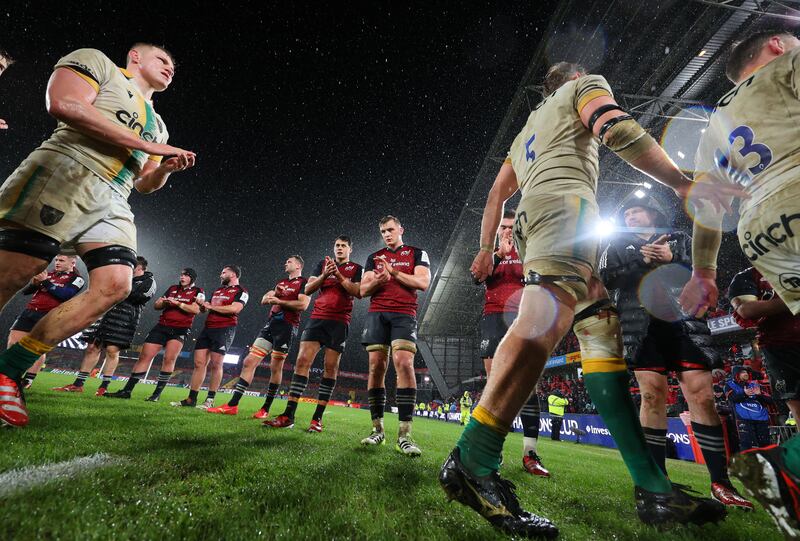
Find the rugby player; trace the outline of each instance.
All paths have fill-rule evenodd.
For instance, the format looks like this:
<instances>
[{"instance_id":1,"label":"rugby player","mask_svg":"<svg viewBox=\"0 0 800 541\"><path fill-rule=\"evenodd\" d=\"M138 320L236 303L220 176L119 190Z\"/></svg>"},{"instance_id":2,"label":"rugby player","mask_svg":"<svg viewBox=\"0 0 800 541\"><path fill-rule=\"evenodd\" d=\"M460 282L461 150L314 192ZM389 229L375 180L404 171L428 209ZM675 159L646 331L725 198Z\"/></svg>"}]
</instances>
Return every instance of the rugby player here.
<instances>
[{"instance_id":1,"label":"rugby player","mask_svg":"<svg viewBox=\"0 0 800 541\"><path fill-rule=\"evenodd\" d=\"M238 403L252 382L256 369L266 356L270 355L270 379L264 404L252 417L258 419L265 419L269 417L269 410L281 384L283 365L299 328L300 315L308 306L310 299L304 292L307 279L302 276L304 261L298 254L287 258L284 265L284 271L288 277L277 282L276 286L262 297L261 304L270 306L268 322L253 342L245 359L231 399L227 404L218 408L212 408L208 412L234 415L238 414Z\"/></svg>"},{"instance_id":2,"label":"rugby player","mask_svg":"<svg viewBox=\"0 0 800 541\"><path fill-rule=\"evenodd\" d=\"M48 84L46 100L48 112L60 122L50 138L28 156L0 188L0 308L35 275L45 269L51 259L64 249L76 250L89 270L89 285L86 291L49 312L28 334L0 355L0 422L21 428L28 423L28 414L17 384L27 368L58 343L90 325L129 294L136 253L136 231L127 198L133 188L146 195L164 187L170 174L194 166L195 153L165 144L169 135L162 119L154 112L152 95L168 88L175 71L173 57L162 47L137 42L128 52L126 69L118 68L106 55L95 49L78 49L58 61Z\"/></svg>"},{"instance_id":3,"label":"rugby player","mask_svg":"<svg viewBox=\"0 0 800 541\"><path fill-rule=\"evenodd\" d=\"M62 254L57 256L54 261L54 268L51 272L44 271L33 277L28 285L22 292L26 295L33 295L22 312L12 324L8 339L8 348L24 337L28 335L37 322L52 310L76 295L84 288L85 281L75 269L76 257ZM42 355L30 368L23 377L25 389L30 387L44 363L45 355Z\"/></svg>"},{"instance_id":4,"label":"rugby player","mask_svg":"<svg viewBox=\"0 0 800 541\"><path fill-rule=\"evenodd\" d=\"M389 354L391 350L397 378L396 401L398 410L399 426L398 438L395 449L406 456L419 456L422 452L411 436L413 413L416 400L416 379L413 363L416 352L417 324L416 320L417 302L417 291L426 291L431 281L429 255L423 250L403 243L404 228L396 217L389 215L379 220L379 230L386 247L368 256L360 289L361 297L371 297L369 311L362 334L362 343L368 352L369 362L368 397L373 427L371 434L360 441L363 445L372 446L385 444L385 437L383 419L386 401L385 380Z\"/></svg>"},{"instance_id":5,"label":"rugby player","mask_svg":"<svg viewBox=\"0 0 800 541\"><path fill-rule=\"evenodd\" d=\"M514 245L512 235L515 213L513 209L506 209L500 223L498 245L494 253L492 274L486 279L483 315L480 322L480 333L481 337L480 350L487 376L491 373L492 359L499 344L517 314L524 284L522 263ZM530 474L549 478L550 473L542 464L537 452L540 415L539 400L534 391L520 411L520 416L523 428L523 468ZM462 405L462 419L464 414Z\"/></svg>"},{"instance_id":6,"label":"rugby player","mask_svg":"<svg viewBox=\"0 0 800 541\"><path fill-rule=\"evenodd\" d=\"M213 292L211 299L200 304L200 311L208 313L204 327L195 343L194 356L194 368L191 376L190 391L187 398L178 402L170 402L173 407L196 407L206 410L211 407L222 379L224 354L230 349L234 339L239 314L249 300L249 293L239 283L242 271L238 265L225 265L220 274L221 286ZM202 404L197 405L197 397L210 363L211 367L207 398Z\"/></svg>"},{"instance_id":7,"label":"rugby player","mask_svg":"<svg viewBox=\"0 0 800 541\"><path fill-rule=\"evenodd\" d=\"M14 63L14 59L4 50L0 47L0 75L2 75L10 65ZM4 119L0 118L0 129L8 129L8 124Z\"/></svg>"},{"instance_id":8,"label":"rugby player","mask_svg":"<svg viewBox=\"0 0 800 541\"><path fill-rule=\"evenodd\" d=\"M176 361L189 334L195 317L200 311L200 307L205 301L203 290L195 285L197 274L195 270L187 267L181 271L178 283L172 285L154 302L154 309L162 311L158 322L148 333L137 361L125 386L119 391L106 394L106 397L128 399L137 384L147 373L153 360L163 348L164 354L155 390L145 401L157 402L173 373Z\"/></svg>"},{"instance_id":9,"label":"rugby player","mask_svg":"<svg viewBox=\"0 0 800 541\"><path fill-rule=\"evenodd\" d=\"M600 258L599 274L608 290L618 290L614 297L619 311L626 363L634 372L641 394L640 419L648 448L662 471L667 474L666 459L668 374L675 372L690 412L692 429L698 443L711 480L711 496L725 505L750 510L754 505L739 494L729 479L725 439L721 420L715 406L711 370L720 360L714 347L707 322L693 318L685 318L679 311L664 307L644 306L641 293L643 278L662 264L691 265L691 237L682 231L669 231L666 235L661 233L668 223L665 213L656 198L631 198L620 211L627 229L612 239Z\"/></svg>"},{"instance_id":10,"label":"rugby player","mask_svg":"<svg viewBox=\"0 0 800 541\"><path fill-rule=\"evenodd\" d=\"M527 281L518 315L495 353L491 376L462 436L440 471L439 480L449 497L473 508L495 526L512 534L553 537L559 531L550 521L522 510L512 486L498 475L503 443L514 419L530 395L551 352L572 325L579 340L586 388L610 431L633 478L638 516L646 523L715 521L726 515L725 507L717 502L692 497L672 485L649 454L628 387L629 377L622 355L619 321L605 289L595 273L599 241L593 230L599 218L595 194L599 172L598 151L600 141L629 163L686 196L692 184L634 119L620 110L604 77L587 74L581 66L561 62L550 68L545 79L545 98L535 107L513 145L490 191L483 216L479 251L470 269L477 280L484 280L492 273L494 240L506 200L518 191L523 192L516 213L514 236ZM720 196L707 186L693 192L720 205ZM739 189L729 188L722 193L740 193Z\"/></svg>"},{"instance_id":11,"label":"rugby player","mask_svg":"<svg viewBox=\"0 0 800 541\"><path fill-rule=\"evenodd\" d=\"M309 296L319 290L310 319L301 336L300 348L295 365L287 405L284 413L264 424L278 428L292 427L298 402L307 386L311 366L320 349L325 348L323 377L320 382L316 408L307 432L323 432L322 417L335 387L339 364L348 337L354 297L359 298L362 266L350 261L352 242L348 236L338 236L334 243L334 259L326 256L317 266L305 287L305 294Z\"/></svg>"},{"instance_id":12,"label":"rugby player","mask_svg":"<svg viewBox=\"0 0 800 541\"><path fill-rule=\"evenodd\" d=\"M53 388L54 391L82 393L87 379L99 360L101 352L105 350L106 355L102 370L102 383L96 392L96 396L103 396L106 392L119 361L120 352L129 348L136 332L143 308L155 294L156 284L152 273L147 270L148 262L143 256L136 256L137 264L133 273L131 292L125 300L115 306L81 335L81 340L88 344L80 368L78 376L72 384Z\"/></svg>"},{"instance_id":13,"label":"rugby player","mask_svg":"<svg viewBox=\"0 0 800 541\"><path fill-rule=\"evenodd\" d=\"M703 135L696 156L696 181L711 186L740 186L751 196L740 204L737 234L742 250L762 277L769 283L792 314L800 314L800 174L797 157L800 144L796 137L800 115L800 40L786 31L762 31L751 35L734 45L727 60L726 75L736 85L718 101ZM748 491L765 506L787 538L800 538L800 439L796 436L781 445L751 450L734 457L730 469L743 483ZM687 313L701 315L718 300L716 273L723 212L704 206L696 213L693 234L693 272L679 299Z\"/></svg>"}]
</instances>

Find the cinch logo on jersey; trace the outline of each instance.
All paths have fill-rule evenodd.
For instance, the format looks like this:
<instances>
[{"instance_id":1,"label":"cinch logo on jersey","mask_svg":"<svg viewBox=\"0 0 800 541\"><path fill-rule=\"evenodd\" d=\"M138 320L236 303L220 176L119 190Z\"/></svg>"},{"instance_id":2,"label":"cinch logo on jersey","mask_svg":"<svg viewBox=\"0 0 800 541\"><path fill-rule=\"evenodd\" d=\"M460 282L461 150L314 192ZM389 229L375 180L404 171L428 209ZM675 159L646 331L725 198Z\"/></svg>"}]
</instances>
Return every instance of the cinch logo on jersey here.
<instances>
[{"instance_id":1,"label":"cinch logo on jersey","mask_svg":"<svg viewBox=\"0 0 800 541\"><path fill-rule=\"evenodd\" d=\"M148 131L145 131L145 126L138 122L139 113L135 112L133 113L123 110L118 110L115 114L117 120L133 131L138 133L141 139L150 142L156 141L156 136L152 133Z\"/></svg>"},{"instance_id":2,"label":"cinch logo on jersey","mask_svg":"<svg viewBox=\"0 0 800 541\"><path fill-rule=\"evenodd\" d=\"M800 220L800 214L790 214L792 215L781 214L780 221L772 224L767 227L765 232L761 232L754 235L750 231L745 232L743 236L747 243L741 246L744 253L751 261L756 261L759 256L763 256L771 251L770 245L776 247L795 235L791 225L793 220Z\"/></svg>"}]
</instances>

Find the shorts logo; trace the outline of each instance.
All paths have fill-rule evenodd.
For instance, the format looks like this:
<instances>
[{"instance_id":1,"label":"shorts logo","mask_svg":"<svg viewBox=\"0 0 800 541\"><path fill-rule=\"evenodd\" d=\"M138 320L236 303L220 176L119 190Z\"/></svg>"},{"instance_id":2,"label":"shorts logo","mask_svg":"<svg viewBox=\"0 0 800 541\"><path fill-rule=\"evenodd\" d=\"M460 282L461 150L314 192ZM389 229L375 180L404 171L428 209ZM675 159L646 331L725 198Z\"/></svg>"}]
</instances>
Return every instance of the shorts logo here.
<instances>
[{"instance_id":1,"label":"shorts logo","mask_svg":"<svg viewBox=\"0 0 800 541\"><path fill-rule=\"evenodd\" d=\"M779 275L780 283L782 287L786 290L791 291L800 291L800 274L790 273L784 273Z\"/></svg>"},{"instance_id":2,"label":"shorts logo","mask_svg":"<svg viewBox=\"0 0 800 541\"><path fill-rule=\"evenodd\" d=\"M480 345L480 349L485 350L488 348L489 344L490 341L487 339L483 339L485 340L482 340Z\"/></svg>"},{"instance_id":3,"label":"shorts logo","mask_svg":"<svg viewBox=\"0 0 800 541\"><path fill-rule=\"evenodd\" d=\"M50 226L54 225L60 221L64 216L64 212L56 209L44 204L40 212L40 216L41 222L45 225Z\"/></svg>"}]
</instances>

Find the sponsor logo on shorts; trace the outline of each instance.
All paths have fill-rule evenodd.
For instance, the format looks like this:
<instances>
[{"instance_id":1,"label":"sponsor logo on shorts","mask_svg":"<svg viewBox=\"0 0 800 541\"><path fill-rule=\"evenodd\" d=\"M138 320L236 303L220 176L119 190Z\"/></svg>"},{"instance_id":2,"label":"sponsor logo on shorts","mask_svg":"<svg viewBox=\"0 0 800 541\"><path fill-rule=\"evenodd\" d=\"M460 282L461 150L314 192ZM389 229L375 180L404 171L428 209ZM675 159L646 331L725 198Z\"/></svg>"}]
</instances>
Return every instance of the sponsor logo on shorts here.
<instances>
[{"instance_id":1,"label":"sponsor logo on shorts","mask_svg":"<svg viewBox=\"0 0 800 541\"><path fill-rule=\"evenodd\" d=\"M781 286L786 290L791 291L800 291L800 274L792 273L783 273L779 275L779 277Z\"/></svg>"},{"instance_id":2,"label":"sponsor logo on shorts","mask_svg":"<svg viewBox=\"0 0 800 541\"><path fill-rule=\"evenodd\" d=\"M773 249L783 244L786 240L795 236L795 232L792 228L792 221L800 221L800 213L797 214L782 214L779 219L780 220L768 225L764 231L754 234L750 231L746 231L743 236L746 243L741 246L743 251L750 261L756 261L758 257L767 254Z\"/></svg>"},{"instance_id":3,"label":"sponsor logo on shorts","mask_svg":"<svg viewBox=\"0 0 800 541\"><path fill-rule=\"evenodd\" d=\"M64 212L56 209L45 204L40 211L40 216L41 222L45 225L50 226L54 225L60 221L64 216Z\"/></svg>"}]
</instances>

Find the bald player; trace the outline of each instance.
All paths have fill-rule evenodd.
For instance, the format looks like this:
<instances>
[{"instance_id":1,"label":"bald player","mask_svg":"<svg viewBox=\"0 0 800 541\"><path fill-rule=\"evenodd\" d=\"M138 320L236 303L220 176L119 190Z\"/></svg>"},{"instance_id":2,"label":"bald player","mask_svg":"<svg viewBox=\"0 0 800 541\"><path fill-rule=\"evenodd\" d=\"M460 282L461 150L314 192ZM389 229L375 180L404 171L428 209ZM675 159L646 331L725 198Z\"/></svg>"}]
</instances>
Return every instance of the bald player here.
<instances>
[{"instance_id":1,"label":"bald player","mask_svg":"<svg viewBox=\"0 0 800 541\"><path fill-rule=\"evenodd\" d=\"M523 265L526 283L517 316L494 354L492 370L482 397L462 435L440 472L440 482L449 497L473 508L499 529L516 535L554 537L558 530L549 520L524 511L508 482L498 476L503 443L514 419L530 395L551 352L572 325L579 340L586 388L608 427L633 478L638 516L646 523L717 521L726 515L725 507L717 502L692 497L673 486L650 456L628 388L629 377L622 353L619 319L596 272L599 239L593 233L599 218L596 194L599 171L598 149L601 142L631 164L685 196L692 184L641 126L615 103L610 87L602 76L590 75L580 66L561 62L551 67L545 79L545 98L534 108L521 132L517 135L490 191L483 215L479 250L471 269L476 280L485 280L492 272L494 240L503 212L504 202L521 190L514 229L515 243ZM695 192L720 204L718 196L707 186Z\"/></svg>"},{"instance_id":2,"label":"bald player","mask_svg":"<svg viewBox=\"0 0 800 541\"><path fill-rule=\"evenodd\" d=\"M800 40L788 32L765 31L753 34L733 46L726 67L726 75L736 85L718 101L701 140L696 157L696 180L714 186L740 186L751 196L740 204L737 232L741 248L757 270L769 283L792 314L800 315L800 165L797 160L800 144L797 136L800 119ZM780 446L751 450L734 458L731 470L772 515L787 538L800 538L800 438L795 437ZM705 206L696 213L693 236L693 274L679 299L687 312L700 316L717 301L716 271L723 213Z\"/></svg>"},{"instance_id":3,"label":"bald player","mask_svg":"<svg viewBox=\"0 0 800 541\"><path fill-rule=\"evenodd\" d=\"M127 198L133 188L146 195L163 187L171 173L194 166L195 153L165 144L169 136L162 118L154 112L152 100L155 93L166 90L172 81L175 68L173 57L163 48L138 42L128 51L126 68L118 68L101 50L79 49L58 60L47 86L47 111L59 121L51 137L34 150L0 187L0 308L64 248L80 255L90 273L88 290L52 310L22 339L0 355L0 422L20 428L28 423L28 413L18 388L19 378L32 363L62 340L89 326L129 294L136 260L136 230Z\"/></svg>"}]
</instances>

